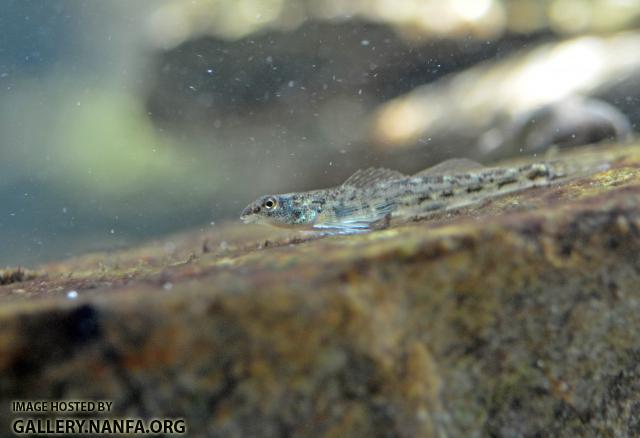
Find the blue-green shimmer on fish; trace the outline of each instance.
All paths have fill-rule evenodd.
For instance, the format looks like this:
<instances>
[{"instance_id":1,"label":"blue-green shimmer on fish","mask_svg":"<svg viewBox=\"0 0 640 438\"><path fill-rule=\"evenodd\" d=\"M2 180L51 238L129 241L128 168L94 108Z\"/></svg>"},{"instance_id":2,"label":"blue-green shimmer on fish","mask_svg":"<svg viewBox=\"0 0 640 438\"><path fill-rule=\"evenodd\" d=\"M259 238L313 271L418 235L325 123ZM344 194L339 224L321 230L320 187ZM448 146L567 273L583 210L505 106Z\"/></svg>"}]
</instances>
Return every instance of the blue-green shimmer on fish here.
<instances>
[{"instance_id":1,"label":"blue-green shimmer on fish","mask_svg":"<svg viewBox=\"0 0 640 438\"><path fill-rule=\"evenodd\" d=\"M343 233L365 232L387 226L391 219L409 219L472 204L488 198L533 187L544 186L555 180L566 177L570 170L566 163L560 161L549 163L544 162L511 167L488 168L467 159L452 159L411 176L387 169L373 168L357 171L340 186L323 190L262 196L245 208L240 218L246 223L264 223L278 226Z\"/></svg>"}]
</instances>

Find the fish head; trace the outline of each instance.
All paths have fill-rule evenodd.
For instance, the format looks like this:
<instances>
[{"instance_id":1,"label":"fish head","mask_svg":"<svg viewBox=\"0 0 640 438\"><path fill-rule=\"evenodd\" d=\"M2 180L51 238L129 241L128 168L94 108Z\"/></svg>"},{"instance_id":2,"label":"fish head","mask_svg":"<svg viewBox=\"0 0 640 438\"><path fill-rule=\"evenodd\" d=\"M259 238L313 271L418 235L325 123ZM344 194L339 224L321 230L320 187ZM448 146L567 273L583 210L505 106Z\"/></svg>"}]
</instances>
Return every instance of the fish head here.
<instances>
[{"instance_id":1,"label":"fish head","mask_svg":"<svg viewBox=\"0 0 640 438\"><path fill-rule=\"evenodd\" d=\"M266 195L260 197L246 207L242 212L240 219L245 223L253 223L266 224L284 227L302 227L312 225L317 215L317 210L313 208L313 203L306 197L300 194L283 194L279 195Z\"/></svg>"}]
</instances>

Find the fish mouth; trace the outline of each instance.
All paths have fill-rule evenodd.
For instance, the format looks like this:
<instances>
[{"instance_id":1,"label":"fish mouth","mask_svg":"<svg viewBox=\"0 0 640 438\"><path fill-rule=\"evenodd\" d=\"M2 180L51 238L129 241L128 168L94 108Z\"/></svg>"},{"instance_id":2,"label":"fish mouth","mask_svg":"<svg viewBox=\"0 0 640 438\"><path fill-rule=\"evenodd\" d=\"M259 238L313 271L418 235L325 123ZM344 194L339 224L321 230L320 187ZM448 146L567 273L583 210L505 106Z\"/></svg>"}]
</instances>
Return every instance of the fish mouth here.
<instances>
[{"instance_id":1,"label":"fish mouth","mask_svg":"<svg viewBox=\"0 0 640 438\"><path fill-rule=\"evenodd\" d=\"M251 215L244 215L244 214L240 216L240 219L243 223L248 224L257 223L259 222L259 218L255 215L249 214Z\"/></svg>"},{"instance_id":2,"label":"fish mouth","mask_svg":"<svg viewBox=\"0 0 640 438\"><path fill-rule=\"evenodd\" d=\"M240 220L246 224L252 223L256 223L257 218L253 211L252 205L250 205L243 209L243 210L240 216Z\"/></svg>"},{"instance_id":3,"label":"fish mouth","mask_svg":"<svg viewBox=\"0 0 640 438\"><path fill-rule=\"evenodd\" d=\"M259 214L255 214L252 208L251 207L247 207L242 213L240 216L240 220L245 224L254 224L265 223L265 219L260 215Z\"/></svg>"},{"instance_id":4,"label":"fish mouth","mask_svg":"<svg viewBox=\"0 0 640 438\"><path fill-rule=\"evenodd\" d=\"M288 224L275 221L257 214L249 214L247 215L241 215L240 217L241 221L245 224L252 224L267 225L271 226L289 228L294 226Z\"/></svg>"}]
</instances>

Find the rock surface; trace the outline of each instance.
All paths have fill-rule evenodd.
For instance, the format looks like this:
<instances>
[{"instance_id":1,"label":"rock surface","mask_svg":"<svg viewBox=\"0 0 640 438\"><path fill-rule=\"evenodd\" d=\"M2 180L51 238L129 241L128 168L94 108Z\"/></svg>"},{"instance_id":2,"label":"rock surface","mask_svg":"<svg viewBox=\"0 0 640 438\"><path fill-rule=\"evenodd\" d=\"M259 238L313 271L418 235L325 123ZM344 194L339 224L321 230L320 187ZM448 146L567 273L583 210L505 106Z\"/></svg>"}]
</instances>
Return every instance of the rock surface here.
<instances>
[{"instance_id":1,"label":"rock surface","mask_svg":"<svg viewBox=\"0 0 640 438\"><path fill-rule=\"evenodd\" d=\"M8 407L13 399L109 399L115 402L111 417L185 417L191 436L627 436L640 435L640 151L635 147L574 151L569 159L593 159L594 154L611 163L609 170L545 188L534 189L434 219L362 235L313 238L288 231L234 224L182 235L121 252L91 255L42 267L34 272L1 272L0 295L0 429L6 431L15 416Z\"/></svg>"}]
</instances>

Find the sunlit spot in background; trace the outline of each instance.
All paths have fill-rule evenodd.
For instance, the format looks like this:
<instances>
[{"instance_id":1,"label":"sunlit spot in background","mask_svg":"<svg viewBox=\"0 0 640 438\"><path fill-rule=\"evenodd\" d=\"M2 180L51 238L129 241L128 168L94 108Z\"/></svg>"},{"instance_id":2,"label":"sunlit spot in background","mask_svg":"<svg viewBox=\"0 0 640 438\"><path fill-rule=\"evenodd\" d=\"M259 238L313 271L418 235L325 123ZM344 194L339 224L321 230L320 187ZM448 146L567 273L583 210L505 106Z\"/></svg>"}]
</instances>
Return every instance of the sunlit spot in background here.
<instances>
[{"instance_id":1,"label":"sunlit spot in background","mask_svg":"<svg viewBox=\"0 0 640 438\"><path fill-rule=\"evenodd\" d=\"M509 14L508 27L512 32L519 33L528 33L533 32L544 27L546 22L545 9L546 3L539 0L525 0L509 8Z\"/></svg>"},{"instance_id":2,"label":"sunlit spot in background","mask_svg":"<svg viewBox=\"0 0 640 438\"><path fill-rule=\"evenodd\" d=\"M383 105L374 117L372 137L386 148L404 147L410 145L421 137L436 132L446 132L450 127L451 117L459 117L476 127L483 127L493 122L499 111L511 116L533 110L541 106L592 90L600 83L622 77L640 66L640 35L628 34L606 39L591 37L579 37L553 46L543 46L527 54L491 67L480 66L423 87Z\"/></svg>"},{"instance_id":3,"label":"sunlit spot in background","mask_svg":"<svg viewBox=\"0 0 640 438\"><path fill-rule=\"evenodd\" d=\"M551 4L549 11L549 17L551 26L556 29L567 32L578 32L584 30L590 24L592 16L592 11L589 2L582 0L557 0Z\"/></svg>"},{"instance_id":4,"label":"sunlit spot in background","mask_svg":"<svg viewBox=\"0 0 640 438\"><path fill-rule=\"evenodd\" d=\"M153 46L164 48L174 47L195 35L217 34L230 38L241 38L271 24L282 17L285 0L236 0L232 5L223 0L204 0L186 5L182 2L169 2L158 7L150 16L147 22L148 36ZM286 19L291 20L292 15L288 14Z\"/></svg>"},{"instance_id":5,"label":"sunlit spot in background","mask_svg":"<svg viewBox=\"0 0 640 438\"><path fill-rule=\"evenodd\" d=\"M400 99L391 103L386 106L378 118L375 137L387 144L401 143L416 139L424 129L430 126L435 117L434 111L430 111L436 105L427 105L423 106L414 104L411 100L404 100Z\"/></svg>"},{"instance_id":6,"label":"sunlit spot in background","mask_svg":"<svg viewBox=\"0 0 640 438\"><path fill-rule=\"evenodd\" d=\"M481 19L487 15L495 4L494 0L451 0L451 8L457 13L460 18L469 21L476 21Z\"/></svg>"},{"instance_id":7,"label":"sunlit spot in background","mask_svg":"<svg viewBox=\"0 0 640 438\"><path fill-rule=\"evenodd\" d=\"M180 0L158 1L158 7L150 15L147 22L148 36L154 46L166 48L175 46L195 35L216 35L228 39L241 38L264 28L275 27L291 29L310 19L341 21L358 16L371 21L384 23L395 27L399 33L410 39L423 39L428 36L450 37L472 35L481 37L494 38L508 30L517 33L528 33L543 29L548 25L559 33L571 34L591 29L604 30L617 28L622 25L631 25L640 13L640 2L633 0L555 0L551 1L529 0L510 2L495 0L364 0L357 1L319 0L304 3L296 0L204 0L196 2L187 2Z\"/></svg>"},{"instance_id":8,"label":"sunlit spot in background","mask_svg":"<svg viewBox=\"0 0 640 438\"><path fill-rule=\"evenodd\" d=\"M239 26L238 36L243 36L254 31L264 23L270 23L280 17L285 0L238 0L238 13L234 18L240 21L233 24Z\"/></svg>"},{"instance_id":9,"label":"sunlit spot in background","mask_svg":"<svg viewBox=\"0 0 640 438\"><path fill-rule=\"evenodd\" d=\"M440 35L457 35L476 34L495 35L501 33L503 28L504 10L503 6L495 0L454 0L450 2L434 1L422 1L408 0L402 1L378 0L373 3L369 18L387 22L390 20L399 26L408 25L410 30L405 29L403 33L412 38L431 34Z\"/></svg>"},{"instance_id":10,"label":"sunlit spot in background","mask_svg":"<svg viewBox=\"0 0 640 438\"><path fill-rule=\"evenodd\" d=\"M417 10L417 6L416 2L407 0L403 1L392 2L388 0L375 0L372 5L371 12L373 16L378 18L387 17L394 22L407 22L415 17Z\"/></svg>"},{"instance_id":11,"label":"sunlit spot in background","mask_svg":"<svg viewBox=\"0 0 640 438\"><path fill-rule=\"evenodd\" d=\"M148 20L147 26L150 42L155 46L161 48L171 48L181 43L189 36L190 30L190 23L185 10L178 5L174 4L168 4L159 8L152 13Z\"/></svg>"},{"instance_id":12,"label":"sunlit spot in background","mask_svg":"<svg viewBox=\"0 0 640 438\"><path fill-rule=\"evenodd\" d=\"M530 108L561 99L567 96L592 87L607 72L604 64L606 57L606 48L598 39L587 37L565 43L545 53L540 53L515 72L513 79L503 87L503 92L513 93L514 109L519 110Z\"/></svg>"},{"instance_id":13,"label":"sunlit spot in background","mask_svg":"<svg viewBox=\"0 0 640 438\"><path fill-rule=\"evenodd\" d=\"M150 16L147 23L149 37L156 47L174 47L193 35L204 34L218 35L227 38L239 38L272 25L285 25L290 28L301 24L306 20L318 19L340 21L356 16L373 21L382 22L396 27L398 31L410 38L422 38L429 35L448 36L478 35L495 36L502 33L506 25L506 13L504 3L498 0L367 0L348 2L331 0L297 3L290 0L236 0L232 2L223 0L206 0L198 2L188 3L180 1L170 1L159 6Z\"/></svg>"}]
</instances>

